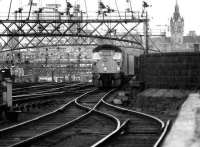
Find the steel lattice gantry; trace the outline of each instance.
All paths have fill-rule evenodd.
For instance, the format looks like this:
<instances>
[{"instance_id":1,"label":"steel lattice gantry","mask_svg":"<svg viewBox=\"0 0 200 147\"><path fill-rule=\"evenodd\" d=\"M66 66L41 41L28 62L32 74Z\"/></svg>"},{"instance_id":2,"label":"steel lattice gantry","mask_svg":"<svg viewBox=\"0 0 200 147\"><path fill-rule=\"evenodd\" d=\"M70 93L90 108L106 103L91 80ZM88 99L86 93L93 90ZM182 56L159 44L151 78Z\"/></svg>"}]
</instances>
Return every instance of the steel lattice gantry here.
<instances>
[{"instance_id":1,"label":"steel lattice gantry","mask_svg":"<svg viewBox=\"0 0 200 147\"><path fill-rule=\"evenodd\" d=\"M0 40L2 44L2 50L8 51L11 50L17 50L31 48L36 48L52 46L95 46L104 42L108 43L113 43L119 46L128 47L139 49L144 49L143 44L143 40L142 35L138 33L135 29L142 24L146 23L148 20L144 17L133 17L132 15L130 16L114 18L96 18L90 19L89 17L85 18L78 19L72 18L61 18L54 20L36 19L4 20L0 20Z\"/></svg>"}]
</instances>

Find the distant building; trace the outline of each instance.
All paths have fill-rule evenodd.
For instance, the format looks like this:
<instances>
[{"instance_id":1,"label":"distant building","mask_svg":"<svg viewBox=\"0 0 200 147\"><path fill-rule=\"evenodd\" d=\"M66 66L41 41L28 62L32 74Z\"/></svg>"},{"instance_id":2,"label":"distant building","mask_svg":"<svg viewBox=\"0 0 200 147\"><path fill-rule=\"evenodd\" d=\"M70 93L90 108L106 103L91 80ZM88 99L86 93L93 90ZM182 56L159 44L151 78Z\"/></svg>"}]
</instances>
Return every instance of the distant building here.
<instances>
[{"instance_id":1,"label":"distant building","mask_svg":"<svg viewBox=\"0 0 200 147\"><path fill-rule=\"evenodd\" d=\"M151 37L150 48L157 50L155 49L160 49L161 52L196 52L200 51L199 49L200 45L200 36L197 36L195 31L191 31L187 34L189 35L184 36L184 19L185 18L181 17L178 4L176 2L175 9L175 10L172 17L171 16L170 25L170 30L171 36L169 37L165 36L167 35L163 35L160 37Z\"/></svg>"},{"instance_id":2,"label":"distant building","mask_svg":"<svg viewBox=\"0 0 200 147\"><path fill-rule=\"evenodd\" d=\"M183 41L184 25L184 21L183 17L180 16L179 7L177 3L176 3L175 7L175 11L173 15L173 16L170 21L170 25L171 39L170 38L171 44L171 51L175 51L182 50L184 48L183 45Z\"/></svg>"}]
</instances>

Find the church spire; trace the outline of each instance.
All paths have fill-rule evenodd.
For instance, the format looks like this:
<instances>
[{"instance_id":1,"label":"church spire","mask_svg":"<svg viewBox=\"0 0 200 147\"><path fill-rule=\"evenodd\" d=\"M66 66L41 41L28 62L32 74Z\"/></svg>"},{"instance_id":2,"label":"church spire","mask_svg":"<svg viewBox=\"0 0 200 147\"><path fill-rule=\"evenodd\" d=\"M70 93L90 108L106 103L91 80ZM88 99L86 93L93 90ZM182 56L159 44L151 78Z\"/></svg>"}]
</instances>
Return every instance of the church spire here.
<instances>
[{"instance_id":1,"label":"church spire","mask_svg":"<svg viewBox=\"0 0 200 147\"><path fill-rule=\"evenodd\" d=\"M184 21L183 17L181 17L179 9L179 6L177 0L176 0L175 9L175 10L172 17L170 21L170 25L171 37L171 49L174 50L178 50L182 48L183 41L184 25Z\"/></svg>"},{"instance_id":2,"label":"church spire","mask_svg":"<svg viewBox=\"0 0 200 147\"><path fill-rule=\"evenodd\" d=\"M178 20L180 16L179 7L177 0L176 1L175 10L174 15L174 19L177 20Z\"/></svg>"},{"instance_id":3,"label":"church spire","mask_svg":"<svg viewBox=\"0 0 200 147\"><path fill-rule=\"evenodd\" d=\"M176 0L175 11L175 13L179 13L179 6L177 0Z\"/></svg>"}]
</instances>

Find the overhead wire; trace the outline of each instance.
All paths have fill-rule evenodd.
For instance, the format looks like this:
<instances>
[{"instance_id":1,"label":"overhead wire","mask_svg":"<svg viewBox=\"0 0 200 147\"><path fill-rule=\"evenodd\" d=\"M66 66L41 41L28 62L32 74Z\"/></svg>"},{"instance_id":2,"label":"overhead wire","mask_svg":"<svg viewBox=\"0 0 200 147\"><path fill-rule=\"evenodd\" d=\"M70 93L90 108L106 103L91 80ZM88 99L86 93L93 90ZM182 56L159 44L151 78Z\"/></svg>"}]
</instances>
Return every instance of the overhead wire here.
<instances>
[{"instance_id":1,"label":"overhead wire","mask_svg":"<svg viewBox=\"0 0 200 147\"><path fill-rule=\"evenodd\" d=\"M150 36L149 39L154 47L159 51L157 52L161 52L161 49L156 45L155 40L154 42ZM151 31L152 31L152 30L151 29Z\"/></svg>"},{"instance_id":2,"label":"overhead wire","mask_svg":"<svg viewBox=\"0 0 200 147\"><path fill-rule=\"evenodd\" d=\"M161 52L161 50L150 37L149 39L154 47L159 51L157 52Z\"/></svg>"}]
</instances>

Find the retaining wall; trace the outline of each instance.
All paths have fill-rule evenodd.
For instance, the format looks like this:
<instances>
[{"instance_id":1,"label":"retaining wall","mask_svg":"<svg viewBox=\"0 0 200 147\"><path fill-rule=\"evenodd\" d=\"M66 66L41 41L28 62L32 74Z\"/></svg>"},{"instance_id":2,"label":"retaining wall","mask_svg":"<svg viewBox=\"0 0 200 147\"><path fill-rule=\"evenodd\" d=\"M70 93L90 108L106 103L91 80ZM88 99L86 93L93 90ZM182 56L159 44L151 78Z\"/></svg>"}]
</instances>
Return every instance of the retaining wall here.
<instances>
[{"instance_id":1,"label":"retaining wall","mask_svg":"<svg viewBox=\"0 0 200 147\"><path fill-rule=\"evenodd\" d=\"M148 88L170 88L193 89L200 88L200 53L196 53L192 52L194 53L162 53L156 54L142 55L136 58L135 65L135 67L136 79L145 83L145 87Z\"/></svg>"}]
</instances>

